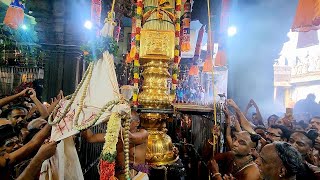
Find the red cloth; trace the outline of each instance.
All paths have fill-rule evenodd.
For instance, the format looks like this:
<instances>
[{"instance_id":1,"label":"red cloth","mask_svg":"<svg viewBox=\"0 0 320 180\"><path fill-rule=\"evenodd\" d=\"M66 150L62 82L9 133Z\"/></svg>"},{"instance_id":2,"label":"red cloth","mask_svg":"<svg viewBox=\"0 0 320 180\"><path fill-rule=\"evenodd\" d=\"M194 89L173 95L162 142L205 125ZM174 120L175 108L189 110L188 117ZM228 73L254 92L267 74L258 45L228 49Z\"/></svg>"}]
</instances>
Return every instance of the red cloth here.
<instances>
[{"instance_id":1,"label":"red cloth","mask_svg":"<svg viewBox=\"0 0 320 180\"><path fill-rule=\"evenodd\" d=\"M320 0L299 0L294 21L292 27L292 31L304 32L312 30L318 30L320 27L319 28L320 20Z\"/></svg>"},{"instance_id":2,"label":"red cloth","mask_svg":"<svg viewBox=\"0 0 320 180\"><path fill-rule=\"evenodd\" d=\"M215 61L215 65L218 66L225 66L226 64L226 56L224 51L222 50L218 50Z\"/></svg>"},{"instance_id":3,"label":"red cloth","mask_svg":"<svg viewBox=\"0 0 320 180\"><path fill-rule=\"evenodd\" d=\"M203 66L203 72L212 72L213 69L213 65L212 60L210 57L206 59Z\"/></svg>"},{"instance_id":4,"label":"red cloth","mask_svg":"<svg viewBox=\"0 0 320 180\"><path fill-rule=\"evenodd\" d=\"M192 76L193 75L198 75L199 73L199 69L197 65L192 65L190 69L188 74Z\"/></svg>"},{"instance_id":5,"label":"red cloth","mask_svg":"<svg viewBox=\"0 0 320 180\"><path fill-rule=\"evenodd\" d=\"M4 19L3 23L12 28L12 29L16 29L23 23L24 19L24 10L22 8L13 6L9 6Z\"/></svg>"}]
</instances>

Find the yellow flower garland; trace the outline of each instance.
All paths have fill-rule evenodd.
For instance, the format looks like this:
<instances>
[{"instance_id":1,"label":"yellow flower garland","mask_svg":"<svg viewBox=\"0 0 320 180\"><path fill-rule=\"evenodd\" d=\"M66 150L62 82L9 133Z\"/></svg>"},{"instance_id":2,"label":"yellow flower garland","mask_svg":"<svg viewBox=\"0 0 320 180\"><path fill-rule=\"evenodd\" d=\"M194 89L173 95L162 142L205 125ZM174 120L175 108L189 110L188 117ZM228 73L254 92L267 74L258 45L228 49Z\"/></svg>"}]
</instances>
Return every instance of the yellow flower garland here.
<instances>
[{"instance_id":1,"label":"yellow flower garland","mask_svg":"<svg viewBox=\"0 0 320 180\"><path fill-rule=\"evenodd\" d=\"M119 114L115 112L113 112L110 117L107 126L107 131L105 137L105 142L103 147L102 154L105 155L109 154L111 155L116 153L116 145L118 141L118 137L121 125L121 118Z\"/></svg>"}]
</instances>

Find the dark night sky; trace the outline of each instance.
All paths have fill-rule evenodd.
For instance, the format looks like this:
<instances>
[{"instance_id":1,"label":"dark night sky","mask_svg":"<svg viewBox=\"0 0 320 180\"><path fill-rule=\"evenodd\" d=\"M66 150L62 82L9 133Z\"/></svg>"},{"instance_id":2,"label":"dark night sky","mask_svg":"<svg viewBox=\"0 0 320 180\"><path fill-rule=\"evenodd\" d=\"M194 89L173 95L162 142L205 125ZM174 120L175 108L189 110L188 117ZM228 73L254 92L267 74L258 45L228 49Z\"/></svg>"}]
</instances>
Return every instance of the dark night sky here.
<instances>
[{"instance_id":1,"label":"dark night sky","mask_svg":"<svg viewBox=\"0 0 320 180\"><path fill-rule=\"evenodd\" d=\"M240 0L234 4L232 8L230 23L236 26L238 31L237 35L231 38L228 38L228 54L229 72L228 93L240 106L244 107L252 97L258 104L265 115L282 111L282 109L275 109L273 105L273 62L278 56L284 42L289 41L286 35L292 24L295 13L298 0Z\"/></svg>"}]
</instances>

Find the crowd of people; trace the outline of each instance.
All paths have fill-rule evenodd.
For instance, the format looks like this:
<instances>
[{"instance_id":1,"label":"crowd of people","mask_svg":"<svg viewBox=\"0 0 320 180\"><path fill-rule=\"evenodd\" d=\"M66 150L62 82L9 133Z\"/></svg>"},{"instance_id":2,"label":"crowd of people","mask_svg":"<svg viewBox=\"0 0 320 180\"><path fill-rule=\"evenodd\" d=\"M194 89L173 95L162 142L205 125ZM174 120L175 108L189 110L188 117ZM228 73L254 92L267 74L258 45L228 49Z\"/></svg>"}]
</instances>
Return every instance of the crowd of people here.
<instances>
[{"instance_id":1,"label":"crowd of people","mask_svg":"<svg viewBox=\"0 0 320 180\"><path fill-rule=\"evenodd\" d=\"M220 133L220 126L214 126L212 130L213 136L208 142L204 149L206 159L210 159L208 166L210 173L211 179L246 179L250 180L259 179L320 179L320 145L320 117L314 115L320 111L320 109L314 109L313 116L309 120L301 119L295 119L303 116L293 116L289 111L281 118L275 115L271 115L264 124L260 111L256 103L251 99L245 111L241 111L237 105L233 100L228 99L223 110L226 117L226 126L225 133ZM218 137L224 136L228 151L224 153L212 153L212 142L214 137ZM252 105L257 111L250 116L246 117L247 111ZM234 114L229 109L233 110Z\"/></svg>"},{"instance_id":2,"label":"crowd of people","mask_svg":"<svg viewBox=\"0 0 320 180\"><path fill-rule=\"evenodd\" d=\"M176 102L179 103L183 103L200 104L204 104L205 102L205 98L206 92L204 87L200 84L199 79L195 79L194 81L189 80L186 76L185 78L182 79L180 84L178 86L176 92Z\"/></svg>"},{"instance_id":3,"label":"crowd of people","mask_svg":"<svg viewBox=\"0 0 320 180\"><path fill-rule=\"evenodd\" d=\"M219 126L212 126L212 132L213 136L203 148L202 159L207 162L207 171L212 179L246 179L250 180L259 179L320 179L320 118L317 114L318 109L314 109L312 113L304 112L312 116L308 121L305 116L299 115L295 116L288 111L283 117L272 115L264 121L259 108L254 100L250 100L245 110L241 111L237 104L229 98L223 108L226 120L223 134ZM0 125L0 179L39 179L40 171L43 162L55 154L58 142L50 142L51 127L47 122L48 116L63 97L62 91L48 104L40 102L34 89L27 88L16 94L0 99L1 114ZM140 176L146 178L149 171L146 159L148 132L140 127L139 114L133 110L129 135L130 139L130 161L131 177ZM125 160L124 158L123 143L120 139L117 145L116 178L124 179ZM81 132L81 136L89 143L104 143L104 134L94 134L89 130ZM222 137L225 139L227 151L223 153L213 152L213 143ZM247 112L252 106L257 111L248 117ZM176 148L174 153L180 153ZM304 107L300 102L299 107Z\"/></svg>"},{"instance_id":4,"label":"crowd of people","mask_svg":"<svg viewBox=\"0 0 320 180\"><path fill-rule=\"evenodd\" d=\"M59 101L64 98L62 91L48 103L44 103L40 102L34 89L30 88L26 88L20 92L11 96L7 96L0 99L1 114L0 125L0 179L8 180L13 179L29 180L34 179L39 179L42 173L47 173L41 171L42 163L56 153L58 142L50 141L51 127L47 122L49 114L53 112L54 108L58 105ZM147 177L149 169L145 164L146 146L148 135L146 130L138 128L140 123L139 115L135 111L131 111L131 120L129 136L130 144L130 153L134 152L134 156L130 156L130 172L131 176ZM117 144L117 163L115 175L119 179L125 179L124 174L125 165L124 150L124 142L120 139ZM84 140L90 143L104 143L105 139L105 133L95 134L89 129L80 133ZM120 136L123 139L123 127Z\"/></svg>"}]
</instances>

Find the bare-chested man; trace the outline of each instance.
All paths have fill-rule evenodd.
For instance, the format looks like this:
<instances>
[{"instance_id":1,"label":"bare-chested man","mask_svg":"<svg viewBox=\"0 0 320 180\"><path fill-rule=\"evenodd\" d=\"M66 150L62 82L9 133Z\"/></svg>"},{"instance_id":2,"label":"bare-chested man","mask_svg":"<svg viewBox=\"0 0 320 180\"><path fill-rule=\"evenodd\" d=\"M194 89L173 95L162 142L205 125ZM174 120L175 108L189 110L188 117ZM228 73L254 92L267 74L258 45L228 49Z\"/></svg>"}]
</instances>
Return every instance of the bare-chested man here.
<instances>
[{"instance_id":1,"label":"bare-chested man","mask_svg":"<svg viewBox=\"0 0 320 180\"><path fill-rule=\"evenodd\" d=\"M211 175L213 179L218 179L218 180L222 179L222 175L233 175L236 179L249 180L256 180L261 179L260 176L259 170L256 164L254 162L251 153L256 146L256 142L253 141L252 136L247 131L242 131L235 133L235 137L233 141L232 147L232 151L220 154L216 154L214 158L210 162L210 167ZM221 163L223 168L219 171L219 168L216 162ZM224 172L220 171L224 169Z\"/></svg>"},{"instance_id":2,"label":"bare-chested man","mask_svg":"<svg viewBox=\"0 0 320 180\"><path fill-rule=\"evenodd\" d=\"M254 131L251 127L248 121L243 114L240 109L232 99L228 99L227 104L234 109L242 127L247 131L242 131L234 133L235 137L231 140L232 142L230 145L231 151L224 153L216 154L211 159L209 163L209 168L211 175L213 179L228 179L228 177L222 177L222 175L229 176L229 175L233 176L237 179L246 180L256 180L261 179L259 170L257 166L253 160L252 156L258 144L259 138L260 136L256 135ZM216 136L220 136L219 128L212 128L217 130L214 130L211 132ZM227 118L231 117L226 108ZM222 166L220 170L217 162Z\"/></svg>"},{"instance_id":3,"label":"bare-chested man","mask_svg":"<svg viewBox=\"0 0 320 180\"><path fill-rule=\"evenodd\" d=\"M131 115L131 121L129 134L130 146L130 177L134 180L138 178L143 180L148 179L148 168L145 164L145 161L147 148L148 132L144 129L140 129L138 128L140 121L138 113L132 110ZM125 158L124 153L123 134L122 129L121 131L117 145L116 171L116 177L120 180L125 179L124 172L125 174ZM93 143L97 142L104 143L104 134L94 134L89 130L82 133L82 135L88 142Z\"/></svg>"}]
</instances>

